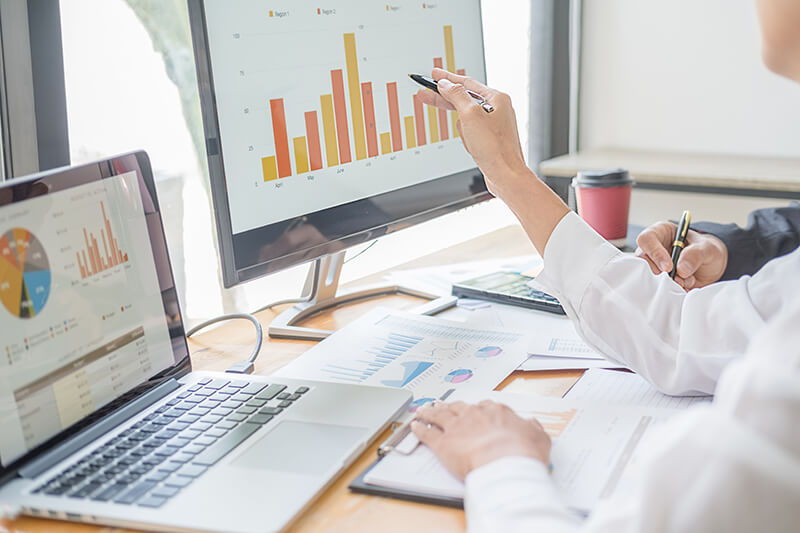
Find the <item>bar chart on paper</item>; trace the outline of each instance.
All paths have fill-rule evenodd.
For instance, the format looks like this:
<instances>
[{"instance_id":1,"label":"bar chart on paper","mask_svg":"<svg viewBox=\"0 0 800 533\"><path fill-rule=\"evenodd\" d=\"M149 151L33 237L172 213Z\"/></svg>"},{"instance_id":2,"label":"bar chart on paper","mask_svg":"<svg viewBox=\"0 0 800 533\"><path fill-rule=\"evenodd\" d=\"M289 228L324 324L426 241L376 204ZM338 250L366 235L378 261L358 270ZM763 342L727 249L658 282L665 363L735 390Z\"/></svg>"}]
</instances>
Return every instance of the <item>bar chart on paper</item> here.
<instances>
[{"instance_id":1,"label":"bar chart on paper","mask_svg":"<svg viewBox=\"0 0 800 533\"><path fill-rule=\"evenodd\" d=\"M442 1L431 4L405 1L388 4L339 0L324 8L304 0L293 2L285 9L265 10L253 5L239 5L233 10L226 1L207 2L210 55L214 70L221 145L235 233L308 212L310 208L322 209L475 167L458 138L457 113L428 107L415 96L418 87L406 77L409 72L429 73L434 66L483 79L484 69L480 27L477 2ZM256 209L254 203L268 203L272 209Z\"/></svg>"}]
</instances>

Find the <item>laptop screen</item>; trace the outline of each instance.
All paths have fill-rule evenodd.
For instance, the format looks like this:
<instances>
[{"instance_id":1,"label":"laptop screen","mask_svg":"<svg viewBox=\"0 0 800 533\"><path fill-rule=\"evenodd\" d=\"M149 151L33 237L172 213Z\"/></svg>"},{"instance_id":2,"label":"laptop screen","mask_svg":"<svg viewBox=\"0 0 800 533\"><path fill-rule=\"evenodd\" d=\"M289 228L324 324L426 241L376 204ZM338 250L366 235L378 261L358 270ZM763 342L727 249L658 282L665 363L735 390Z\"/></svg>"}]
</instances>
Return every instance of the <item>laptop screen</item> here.
<instances>
[{"instance_id":1,"label":"laptop screen","mask_svg":"<svg viewBox=\"0 0 800 533\"><path fill-rule=\"evenodd\" d=\"M100 409L184 359L187 354L179 310L146 155L138 153L90 165L48 173L0 188L0 405L0 463L4 467L77 424L91 418Z\"/></svg>"}]
</instances>

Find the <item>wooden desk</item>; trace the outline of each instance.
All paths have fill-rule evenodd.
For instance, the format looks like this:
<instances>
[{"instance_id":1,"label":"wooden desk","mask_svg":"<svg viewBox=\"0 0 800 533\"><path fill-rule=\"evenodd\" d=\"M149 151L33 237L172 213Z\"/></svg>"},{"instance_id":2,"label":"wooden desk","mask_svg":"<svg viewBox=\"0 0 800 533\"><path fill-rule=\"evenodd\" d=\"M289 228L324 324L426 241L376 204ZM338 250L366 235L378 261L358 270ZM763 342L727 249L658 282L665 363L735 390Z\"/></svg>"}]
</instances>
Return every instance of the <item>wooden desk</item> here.
<instances>
[{"instance_id":1,"label":"wooden desk","mask_svg":"<svg viewBox=\"0 0 800 533\"><path fill-rule=\"evenodd\" d=\"M290 531L341 533L359 531L403 532L412 531L463 532L465 528L464 511L436 506L349 493L347 485L375 459L378 444L390 435L388 430L305 511L291 527ZM235 362L248 357L253 341L253 326L247 322L234 321L192 338L189 343L194 369L223 371ZM511 226L408 263L398 268L412 268L472 260L476 257L509 256L533 253L533 248L520 228ZM499 387L560 397L579 377L583 371L514 372ZM307 321L306 325L318 328L337 329L377 304L400 309L409 308L420 304L419 300L403 296L392 296L360 303L320 314ZM307 341L268 339L263 346L256 364L256 374L269 374L280 368L316 343ZM85 525L23 517L13 521L0 522L0 532L22 532L107 533L113 529ZM266 326L275 315L276 311L265 311L257 317ZM383 273L358 281L353 284L379 281Z\"/></svg>"}]
</instances>

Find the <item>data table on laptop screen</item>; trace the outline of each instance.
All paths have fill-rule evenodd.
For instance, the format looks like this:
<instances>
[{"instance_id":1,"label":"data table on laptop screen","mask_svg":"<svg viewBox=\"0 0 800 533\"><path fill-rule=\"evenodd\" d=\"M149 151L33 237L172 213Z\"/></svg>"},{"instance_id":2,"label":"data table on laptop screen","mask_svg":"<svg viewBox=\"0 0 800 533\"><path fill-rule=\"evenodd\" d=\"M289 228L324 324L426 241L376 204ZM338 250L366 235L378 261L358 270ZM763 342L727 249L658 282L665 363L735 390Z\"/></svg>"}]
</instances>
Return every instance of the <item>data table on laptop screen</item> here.
<instances>
[{"instance_id":1,"label":"data table on laptop screen","mask_svg":"<svg viewBox=\"0 0 800 533\"><path fill-rule=\"evenodd\" d=\"M433 66L482 78L484 71L479 1L447 0L434 2L404 1L390 3L343 0L322 3L296 0L282 4L206 0L206 21L222 152L233 232L237 233L474 168L458 136L456 113L425 106L414 96L419 87L408 78L407 73L429 73Z\"/></svg>"},{"instance_id":2,"label":"data table on laptop screen","mask_svg":"<svg viewBox=\"0 0 800 533\"><path fill-rule=\"evenodd\" d=\"M83 418L174 362L136 172L121 175L0 208L0 412L0 460L5 464Z\"/></svg>"}]
</instances>

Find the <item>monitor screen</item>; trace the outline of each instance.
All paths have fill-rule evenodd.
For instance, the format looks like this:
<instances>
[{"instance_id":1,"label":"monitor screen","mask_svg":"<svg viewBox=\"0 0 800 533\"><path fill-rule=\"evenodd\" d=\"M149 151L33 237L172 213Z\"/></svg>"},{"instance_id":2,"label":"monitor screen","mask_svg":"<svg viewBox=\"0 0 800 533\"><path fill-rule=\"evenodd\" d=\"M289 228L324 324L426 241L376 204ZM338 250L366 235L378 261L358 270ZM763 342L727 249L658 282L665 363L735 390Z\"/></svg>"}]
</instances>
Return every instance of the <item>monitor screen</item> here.
<instances>
[{"instance_id":1,"label":"monitor screen","mask_svg":"<svg viewBox=\"0 0 800 533\"><path fill-rule=\"evenodd\" d=\"M5 467L66 430L74 427L149 379L184 360L188 356L159 215L145 154L139 153L85 166L51 172L0 187L0 351L0 464Z\"/></svg>"},{"instance_id":2,"label":"monitor screen","mask_svg":"<svg viewBox=\"0 0 800 533\"><path fill-rule=\"evenodd\" d=\"M414 97L419 87L408 78L408 73L429 73L434 66L484 79L485 73L479 0L380 3L366 0L339 0L325 4L296 0L282 7L261 1L190 0L190 7L212 184L226 286L333 252L385 233L489 198L482 178L458 137L457 114L425 106Z\"/></svg>"}]
</instances>

